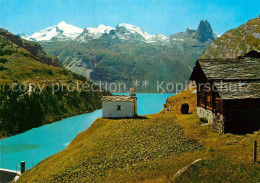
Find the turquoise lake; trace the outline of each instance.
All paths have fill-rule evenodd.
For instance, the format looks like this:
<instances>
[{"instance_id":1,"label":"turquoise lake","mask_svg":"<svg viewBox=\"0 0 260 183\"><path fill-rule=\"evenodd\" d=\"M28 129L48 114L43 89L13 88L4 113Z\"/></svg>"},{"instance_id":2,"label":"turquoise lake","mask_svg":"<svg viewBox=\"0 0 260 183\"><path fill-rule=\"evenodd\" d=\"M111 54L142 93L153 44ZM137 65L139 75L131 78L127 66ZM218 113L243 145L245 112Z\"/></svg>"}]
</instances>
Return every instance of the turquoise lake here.
<instances>
[{"instance_id":1,"label":"turquoise lake","mask_svg":"<svg viewBox=\"0 0 260 183\"><path fill-rule=\"evenodd\" d=\"M97 118L101 117L102 113L101 109L90 113L76 116L69 118L47 125L36 128L33 129L21 134L4 139L0 141L0 168L16 170L16 165L23 161L27 162L26 169L31 168L44 159L62 150L67 147L72 140L77 136L77 134L87 129L95 120ZM166 99L175 94L171 93L164 94L158 93L137 93L138 103L138 114L141 115L158 113L163 107L163 105L166 101Z\"/></svg>"}]
</instances>

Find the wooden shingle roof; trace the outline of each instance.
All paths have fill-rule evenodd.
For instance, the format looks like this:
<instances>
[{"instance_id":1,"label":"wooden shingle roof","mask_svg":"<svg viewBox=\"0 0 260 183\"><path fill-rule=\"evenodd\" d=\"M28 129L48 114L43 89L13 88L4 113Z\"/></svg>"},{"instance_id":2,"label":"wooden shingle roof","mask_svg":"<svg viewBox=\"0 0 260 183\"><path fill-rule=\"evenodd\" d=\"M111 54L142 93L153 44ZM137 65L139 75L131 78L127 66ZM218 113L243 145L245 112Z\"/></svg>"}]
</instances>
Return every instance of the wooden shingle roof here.
<instances>
[{"instance_id":1,"label":"wooden shingle roof","mask_svg":"<svg viewBox=\"0 0 260 183\"><path fill-rule=\"evenodd\" d=\"M197 61L192 74L190 78L191 80L195 80L201 83L201 76L205 76L207 81L213 84L216 88L221 98L226 99L235 99L256 98L260 98L260 58L254 58L243 57L235 59L200 59Z\"/></svg>"},{"instance_id":2,"label":"wooden shingle roof","mask_svg":"<svg viewBox=\"0 0 260 183\"><path fill-rule=\"evenodd\" d=\"M260 80L258 81L214 81L213 83L222 99L241 99L260 98Z\"/></svg>"},{"instance_id":3,"label":"wooden shingle roof","mask_svg":"<svg viewBox=\"0 0 260 183\"><path fill-rule=\"evenodd\" d=\"M198 63L201 67L208 80L259 80L260 78L260 59L252 59L247 58L243 59L208 59L198 60Z\"/></svg>"}]
</instances>

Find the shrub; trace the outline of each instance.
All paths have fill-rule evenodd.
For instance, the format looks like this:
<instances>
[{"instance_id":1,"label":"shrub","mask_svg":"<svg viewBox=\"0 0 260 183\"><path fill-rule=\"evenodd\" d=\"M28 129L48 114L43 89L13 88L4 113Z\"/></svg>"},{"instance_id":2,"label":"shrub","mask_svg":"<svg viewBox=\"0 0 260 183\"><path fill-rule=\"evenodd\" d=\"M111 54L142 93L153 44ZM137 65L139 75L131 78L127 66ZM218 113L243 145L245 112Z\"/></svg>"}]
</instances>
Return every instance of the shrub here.
<instances>
[{"instance_id":1,"label":"shrub","mask_svg":"<svg viewBox=\"0 0 260 183\"><path fill-rule=\"evenodd\" d=\"M7 68L2 65L0 65L0 71L7 70L9 70Z\"/></svg>"},{"instance_id":2,"label":"shrub","mask_svg":"<svg viewBox=\"0 0 260 183\"><path fill-rule=\"evenodd\" d=\"M215 152L215 151L211 146L208 151L209 152Z\"/></svg>"},{"instance_id":3,"label":"shrub","mask_svg":"<svg viewBox=\"0 0 260 183\"><path fill-rule=\"evenodd\" d=\"M200 118L200 122L204 123L208 123L208 121L205 117L201 117L203 118Z\"/></svg>"},{"instance_id":4,"label":"shrub","mask_svg":"<svg viewBox=\"0 0 260 183\"><path fill-rule=\"evenodd\" d=\"M53 71L51 70L46 70L45 72L50 75L53 75Z\"/></svg>"},{"instance_id":5,"label":"shrub","mask_svg":"<svg viewBox=\"0 0 260 183\"><path fill-rule=\"evenodd\" d=\"M189 104L187 103L185 103L181 105L181 110L182 114L188 114L189 112Z\"/></svg>"},{"instance_id":6,"label":"shrub","mask_svg":"<svg viewBox=\"0 0 260 183\"><path fill-rule=\"evenodd\" d=\"M8 62L8 60L4 58L0 58L0 63L4 63Z\"/></svg>"}]
</instances>

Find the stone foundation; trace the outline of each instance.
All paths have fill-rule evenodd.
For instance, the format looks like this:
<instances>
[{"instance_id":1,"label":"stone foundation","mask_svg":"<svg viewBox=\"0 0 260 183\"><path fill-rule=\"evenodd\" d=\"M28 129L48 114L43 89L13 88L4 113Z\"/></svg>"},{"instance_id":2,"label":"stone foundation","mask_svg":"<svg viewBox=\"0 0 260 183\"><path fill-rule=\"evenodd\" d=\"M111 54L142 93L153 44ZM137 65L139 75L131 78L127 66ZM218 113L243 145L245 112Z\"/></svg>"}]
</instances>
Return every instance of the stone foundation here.
<instances>
[{"instance_id":1,"label":"stone foundation","mask_svg":"<svg viewBox=\"0 0 260 183\"><path fill-rule=\"evenodd\" d=\"M202 107L197 107L197 116L201 118L206 118L208 120L208 124L211 125L212 125L214 131L218 131L220 133L224 133L224 119L223 115L218 113L214 113L210 110L207 110Z\"/></svg>"},{"instance_id":2,"label":"stone foundation","mask_svg":"<svg viewBox=\"0 0 260 183\"><path fill-rule=\"evenodd\" d=\"M212 124L214 120L215 116L212 112L213 111L207 110L201 107L197 107L197 116L201 118L205 118L207 119L209 124Z\"/></svg>"}]
</instances>

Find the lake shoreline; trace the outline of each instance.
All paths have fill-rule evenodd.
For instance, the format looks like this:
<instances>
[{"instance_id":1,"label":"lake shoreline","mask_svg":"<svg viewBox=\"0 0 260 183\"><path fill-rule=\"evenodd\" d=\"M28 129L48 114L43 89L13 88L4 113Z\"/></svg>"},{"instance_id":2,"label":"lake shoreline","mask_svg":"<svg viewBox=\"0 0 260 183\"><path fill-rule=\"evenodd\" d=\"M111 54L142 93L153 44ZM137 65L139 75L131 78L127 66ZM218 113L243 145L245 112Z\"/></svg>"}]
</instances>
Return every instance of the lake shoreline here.
<instances>
[{"instance_id":1,"label":"lake shoreline","mask_svg":"<svg viewBox=\"0 0 260 183\"><path fill-rule=\"evenodd\" d=\"M102 108L99 108L92 111L88 112L85 113L85 112L70 116L62 118L58 120L56 120L52 122L45 124L42 125L34 128L32 128L24 132L8 136L6 136L0 137L0 143L1 141L1 140L11 137L25 133L33 129L42 127L48 125L61 121L65 119L67 119L78 116L91 113L101 109Z\"/></svg>"}]
</instances>

